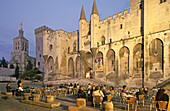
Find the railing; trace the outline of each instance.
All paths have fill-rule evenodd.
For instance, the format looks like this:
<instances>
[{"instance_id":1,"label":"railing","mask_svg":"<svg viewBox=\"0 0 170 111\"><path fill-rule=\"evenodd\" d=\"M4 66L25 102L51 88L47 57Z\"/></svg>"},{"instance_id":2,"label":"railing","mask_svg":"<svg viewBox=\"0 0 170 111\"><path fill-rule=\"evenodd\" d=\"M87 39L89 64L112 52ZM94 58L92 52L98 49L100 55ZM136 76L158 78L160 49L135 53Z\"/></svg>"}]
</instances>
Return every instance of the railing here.
<instances>
[{"instance_id":1,"label":"railing","mask_svg":"<svg viewBox=\"0 0 170 111\"><path fill-rule=\"evenodd\" d=\"M16 77L3 76L0 76L0 81L16 81Z\"/></svg>"}]
</instances>

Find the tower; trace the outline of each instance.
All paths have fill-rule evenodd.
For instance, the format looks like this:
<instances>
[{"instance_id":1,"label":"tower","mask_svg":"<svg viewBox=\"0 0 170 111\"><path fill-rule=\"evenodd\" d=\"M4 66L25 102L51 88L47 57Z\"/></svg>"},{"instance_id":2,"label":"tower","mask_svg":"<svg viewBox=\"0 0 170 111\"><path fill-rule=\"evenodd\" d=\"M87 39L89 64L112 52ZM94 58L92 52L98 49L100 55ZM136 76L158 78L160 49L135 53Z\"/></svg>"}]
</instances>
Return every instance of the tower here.
<instances>
[{"instance_id":1,"label":"tower","mask_svg":"<svg viewBox=\"0 0 170 111\"><path fill-rule=\"evenodd\" d=\"M19 67L20 72L23 73L21 72L25 71L28 60L30 60L34 66L34 58L29 56L29 41L25 38L23 34L24 32L22 28L22 22L20 25L19 36L13 39L13 52L11 52L11 59L9 63L9 65L14 65L15 68L17 64Z\"/></svg>"},{"instance_id":2,"label":"tower","mask_svg":"<svg viewBox=\"0 0 170 111\"><path fill-rule=\"evenodd\" d=\"M82 38L83 37L88 35L89 30L89 26L87 21L86 18L84 10L84 9L83 5L82 8L79 21L79 48L80 50L84 50L83 42L84 42Z\"/></svg>"},{"instance_id":3,"label":"tower","mask_svg":"<svg viewBox=\"0 0 170 111\"><path fill-rule=\"evenodd\" d=\"M98 35L98 30L99 16L97 8L96 1L94 0L92 11L91 16L91 47L94 48L92 47L97 47L97 39L99 38Z\"/></svg>"}]
</instances>

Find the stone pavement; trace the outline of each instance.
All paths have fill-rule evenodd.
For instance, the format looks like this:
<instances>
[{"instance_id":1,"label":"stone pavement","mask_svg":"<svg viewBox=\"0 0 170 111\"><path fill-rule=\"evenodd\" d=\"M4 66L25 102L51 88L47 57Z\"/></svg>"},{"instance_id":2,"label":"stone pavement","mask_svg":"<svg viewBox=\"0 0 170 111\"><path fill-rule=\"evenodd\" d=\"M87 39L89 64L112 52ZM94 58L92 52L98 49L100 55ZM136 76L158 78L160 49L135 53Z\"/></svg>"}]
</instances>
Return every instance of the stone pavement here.
<instances>
[{"instance_id":1,"label":"stone pavement","mask_svg":"<svg viewBox=\"0 0 170 111\"><path fill-rule=\"evenodd\" d=\"M75 106L76 104L76 98L78 98L74 95L69 95L66 97L57 97L55 100L55 102L60 102L61 104L61 106L53 109L41 107L40 106L36 106L22 103L19 101L23 98L21 97L15 97L12 99L6 100L8 99L4 99L4 95L5 89L4 89L6 85L7 84L0 83L0 90L2 93L2 97L0 99L0 111L67 111L69 106ZM122 106L123 105L119 102L114 101L113 103L114 105L114 111L125 111L125 109L124 105ZM141 104L138 108L138 111L149 111L149 104L146 100L146 105L143 107ZM39 84L35 85L37 84L30 84L30 86L37 86L38 88ZM87 103L88 107L94 108L90 106L90 103ZM103 109L97 108L95 108L95 110L99 110L99 111ZM11 85L11 86L15 86L16 83L12 84ZM130 109L130 111L134 111L134 109ZM153 111L155 110L154 108Z\"/></svg>"}]
</instances>

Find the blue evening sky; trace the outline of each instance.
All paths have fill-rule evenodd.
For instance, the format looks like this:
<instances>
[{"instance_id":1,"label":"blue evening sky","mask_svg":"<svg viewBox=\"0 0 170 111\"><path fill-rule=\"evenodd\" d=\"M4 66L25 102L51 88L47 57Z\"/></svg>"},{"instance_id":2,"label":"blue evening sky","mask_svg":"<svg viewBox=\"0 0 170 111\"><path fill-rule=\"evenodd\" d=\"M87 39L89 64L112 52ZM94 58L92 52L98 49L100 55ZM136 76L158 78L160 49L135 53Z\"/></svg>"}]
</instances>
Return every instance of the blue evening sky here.
<instances>
[{"instance_id":1,"label":"blue evening sky","mask_svg":"<svg viewBox=\"0 0 170 111\"><path fill-rule=\"evenodd\" d=\"M62 29L65 31L70 32L77 30L78 30L78 23L81 11L82 5L84 5L85 12L87 20L90 21L90 15L92 10L93 0L0 0L0 59L5 56L5 59L9 61L11 58L11 52L13 52L13 38L17 37L19 34L18 30L20 29L20 24L22 21L24 33L24 37L28 40L29 40L29 55L35 57L36 55L36 44L34 30L39 27L45 25L53 29L53 30ZM103 20L108 17L130 8L130 0L96 0L96 2L100 18L100 20Z\"/></svg>"}]
</instances>

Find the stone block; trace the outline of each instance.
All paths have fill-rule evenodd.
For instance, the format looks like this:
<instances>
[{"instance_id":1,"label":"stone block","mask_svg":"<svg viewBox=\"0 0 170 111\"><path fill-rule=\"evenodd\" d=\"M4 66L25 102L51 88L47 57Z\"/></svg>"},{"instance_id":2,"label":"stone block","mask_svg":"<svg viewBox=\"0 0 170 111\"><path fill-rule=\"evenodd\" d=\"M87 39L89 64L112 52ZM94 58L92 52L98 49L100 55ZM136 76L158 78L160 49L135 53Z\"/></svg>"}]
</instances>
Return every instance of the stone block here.
<instances>
[{"instance_id":1,"label":"stone block","mask_svg":"<svg viewBox=\"0 0 170 111\"><path fill-rule=\"evenodd\" d=\"M55 108L59 106L60 106L60 102L56 103L47 103L40 101L35 101L25 100L21 100L22 103L34 105L48 108Z\"/></svg>"},{"instance_id":2,"label":"stone block","mask_svg":"<svg viewBox=\"0 0 170 111\"><path fill-rule=\"evenodd\" d=\"M106 111L113 111L113 103L111 102L103 102L103 110Z\"/></svg>"},{"instance_id":3,"label":"stone block","mask_svg":"<svg viewBox=\"0 0 170 111\"><path fill-rule=\"evenodd\" d=\"M12 92L6 92L5 97L7 99L12 99Z\"/></svg>"},{"instance_id":4,"label":"stone block","mask_svg":"<svg viewBox=\"0 0 170 111\"><path fill-rule=\"evenodd\" d=\"M33 101L35 102L39 101L40 97L40 95L38 94L33 94Z\"/></svg>"},{"instance_id":5,"label":"stone block","mask_svg":"<svg viewBox=\"0 0 170 111\"><path fill-rule=\"evenodd\" d=\"M76 101L77 108L78 107L86 107L86 99L82 98L78 98Z\"/></svg>"},{"instance_id":6,"label":"stone block","mask_svg":"<svg viewBox=\"0 0 170 111\"><path fill-rule=\"evenodd\" d=\"M54 96L46 96L46 102L49 103L53 103L54 101Z\"/></svg>"},{"instance_id":7,"label":"stone block","mask_svg":"<svg viewBox=\"0 0 170 111\"><path fill-rule=\"evenodd\" d=\"M29 98L31 95L31 93L26 93L22 94L24 95L23 99L25 100L29 100Z\"/></svg>"}]
</instances>

